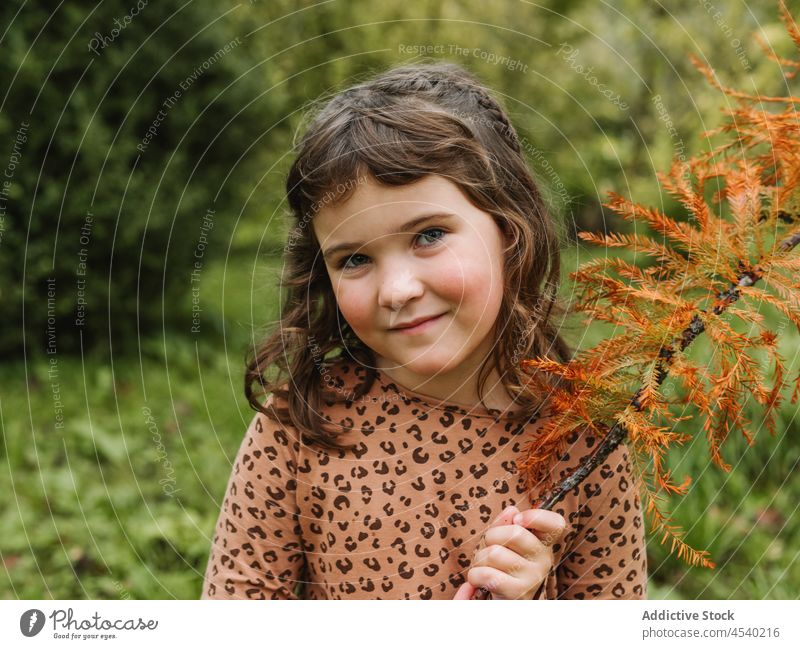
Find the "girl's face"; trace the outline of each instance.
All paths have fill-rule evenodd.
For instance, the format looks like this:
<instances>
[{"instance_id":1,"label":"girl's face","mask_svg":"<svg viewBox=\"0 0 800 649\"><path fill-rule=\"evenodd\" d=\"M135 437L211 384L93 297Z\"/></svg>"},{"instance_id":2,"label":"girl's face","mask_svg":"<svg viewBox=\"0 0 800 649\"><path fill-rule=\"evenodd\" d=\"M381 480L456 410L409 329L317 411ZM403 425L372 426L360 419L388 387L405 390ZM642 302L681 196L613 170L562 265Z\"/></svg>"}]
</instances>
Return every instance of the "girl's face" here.
<instances>
[{"instance_id":1,"label":"girl's face","mask_svg":"<svg viewBox=\"0 0 800 649\"><path fill-rule=\"evenodd\" d=\"M312 221L340 311L357 336L376 353L378 365L404 386L424 386L426 393L444 397L465 393L463 387L493 348L494 328L502 298L503 268L502 249L504 243L502 233L491 216L473 205L453 182L432 174L413 184L396 187L383 186L372 178L360 183L345 203L322 207ZM415 320L436 318L414 328L402 328Z\"/></svg>"}]
</instances>

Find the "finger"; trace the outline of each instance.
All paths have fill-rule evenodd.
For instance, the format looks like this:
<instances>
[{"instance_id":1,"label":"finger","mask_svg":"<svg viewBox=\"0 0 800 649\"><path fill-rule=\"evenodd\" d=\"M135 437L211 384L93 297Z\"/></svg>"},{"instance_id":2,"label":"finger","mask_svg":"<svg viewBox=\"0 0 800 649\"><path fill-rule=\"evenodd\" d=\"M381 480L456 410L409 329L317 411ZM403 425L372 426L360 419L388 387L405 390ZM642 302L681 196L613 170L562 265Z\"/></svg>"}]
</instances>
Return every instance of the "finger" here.
<instances>
[{"instance_id":1,"label":"finger","mask_svg":"<svg viewBox=\"0 0 800 649\"><path fill-rule=\"evenodd\" d=\"M520 513L520 510L514 505L510 505L505 508L501 514L497 516L490 526L491 527L499 525L505 525L512 524L514 517Z\"/></svg>"},{"instance_id":2,"label":"finger","mask_svg":"<svg viewBox=\"0 0 800 649\"><path fill-rule=\"evenodd\" d=\"M517 525L492 527L487 531L484 537L485 546L480 551L494 545L504 546L531 562L541 554L553 551L541 541L532 531Z\"/></svg>"},{"instance_id":3,"label":"finger","mask_svg":"<svg viewBox=\"0 0 800 649\"><path fill-rule=\"evenodd\" d=\"M520 510L514 505L509 505L495 518L488 529L499 526L511 525L513 520L514 516L519 514ZM483 548L487 545L484 534L481 538L478 545L478 549Z\"/></svg>"},{"instance_id":4,"label":"finger","mask_svg":"<svg viewBox=\"0 0 800 649\"><path fill-rule=\"evenodd\" d=\"M505 546L499 545L492 545L478 552L472 564L472 568L481 566L494 568L511 576L518 577L527 569L532 568L531 561Z\"/></svg>"},{"instance_id":5,"label":"finger","mask_svg":"<svg viewBox=\"0 0 800 649\"><path fill-rule=\"evenodd\" d=\"M453 599L456 600L468 600L472 599L476 589L469 581L465 581L457 591Z\"/></svg>"},{"instance_id":6,"label":"finger","mask_svg":"<svg viewBox=\"0 0 800 649\"><path fill-rule=\"evenodd\" d=\"M549 546L556 542L563 534L566 528L566 522L564 518L556 512L540 509L528 509L516 514L513 518L514 524L530 529L542 542L545 545Z\"/></svg>"},{"instance_id":7,"label":"finger","mask_svg":"<svg viewBox=\"0 0 800 649\"><path fill-rule=\"evenodd\" d=\"M505 599L515 599L525 592L526 586L522 581L491 567L480 566L472 568L468 571L467 577L470 584L476 588L484 588L492 593Z\"/></svg>"}]
</instances>

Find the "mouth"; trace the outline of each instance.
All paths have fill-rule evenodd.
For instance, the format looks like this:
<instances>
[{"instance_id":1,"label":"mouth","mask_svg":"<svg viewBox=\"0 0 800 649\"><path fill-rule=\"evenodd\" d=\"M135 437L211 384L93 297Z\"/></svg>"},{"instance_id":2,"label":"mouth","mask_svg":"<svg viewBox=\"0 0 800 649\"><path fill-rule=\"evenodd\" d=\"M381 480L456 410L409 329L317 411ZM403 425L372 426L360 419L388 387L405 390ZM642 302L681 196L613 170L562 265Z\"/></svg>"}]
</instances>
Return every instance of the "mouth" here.
<instances>
[{"instance_id":1,"label":"mouth","mask_svg":"<svg viewBox=\"0 0 800 649\"><path fill-rule=\"evenodd\" d=\"M437 322L447 314L443 313L420 322L410 327L406 327L394 328L389 331L391 331L407 335L412 334L421 333Z\"/></svg>"}]
</instances>

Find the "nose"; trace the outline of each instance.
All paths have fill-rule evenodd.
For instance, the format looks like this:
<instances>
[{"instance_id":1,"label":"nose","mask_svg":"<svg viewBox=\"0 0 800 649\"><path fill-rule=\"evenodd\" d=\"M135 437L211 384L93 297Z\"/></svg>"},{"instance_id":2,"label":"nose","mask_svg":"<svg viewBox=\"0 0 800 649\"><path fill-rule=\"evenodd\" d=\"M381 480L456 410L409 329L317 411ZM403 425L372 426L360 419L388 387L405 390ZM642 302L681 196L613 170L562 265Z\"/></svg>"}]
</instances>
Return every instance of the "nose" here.
<instances>
[{"instance_id":1,"label":"nose","mask_svg":"<svg viewBox=\"0 0 800 649\"><path fill-rule=\"evenodd\" d=\"M409 301L423 294L424 289L422 283L408 267L398 268L387 269L381 283L378 299L380 306L389 308L393 311L398 311Z\"/></svg>"}]
</instances>

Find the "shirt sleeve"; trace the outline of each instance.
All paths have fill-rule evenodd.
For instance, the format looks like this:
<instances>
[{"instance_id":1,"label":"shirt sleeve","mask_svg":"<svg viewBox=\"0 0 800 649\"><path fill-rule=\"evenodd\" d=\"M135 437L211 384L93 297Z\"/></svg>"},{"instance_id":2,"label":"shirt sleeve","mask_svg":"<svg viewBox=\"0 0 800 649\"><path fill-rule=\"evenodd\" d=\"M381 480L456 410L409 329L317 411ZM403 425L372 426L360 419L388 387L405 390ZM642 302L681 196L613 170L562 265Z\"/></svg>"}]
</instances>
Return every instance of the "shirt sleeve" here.
<instances>
[{"instance_id":1,"label":"shirt sleeve","mask_svg":"<svg viewBox=\"0 0 800 649\"><path fill-rule=\"evenodd\" d=\"M579 506L574 540L556 569L559 599L647 599L647 563L643 522L640 500L629 460L629 450L625 444L620 444L606 459L605 463L594 470L580 485Z\"/></svg>"},{"instance_id":2,"label":"shirt sleeve","mask_svg":"<svg viewBox=\"0 0 800 649\"><path fill-rule=\"evenodd\" d=\"M298 507L296 500L297 441L295 436L287 434L286 428L258 412L249 426L236 456L217 523L204 579L201 599L300 599L296 593L304 565Z\"/></svg>"}]
</instances>

